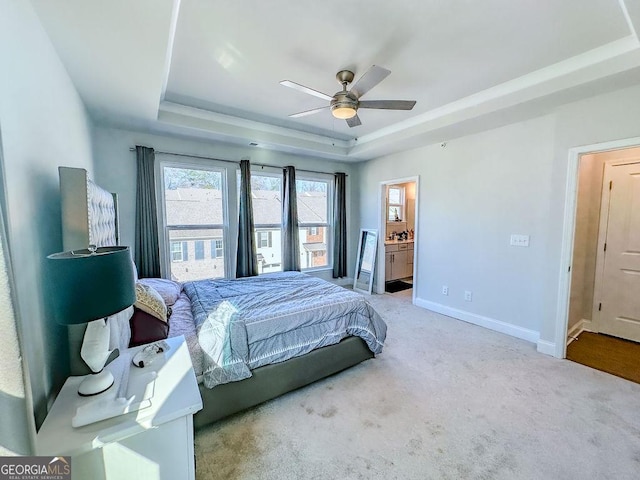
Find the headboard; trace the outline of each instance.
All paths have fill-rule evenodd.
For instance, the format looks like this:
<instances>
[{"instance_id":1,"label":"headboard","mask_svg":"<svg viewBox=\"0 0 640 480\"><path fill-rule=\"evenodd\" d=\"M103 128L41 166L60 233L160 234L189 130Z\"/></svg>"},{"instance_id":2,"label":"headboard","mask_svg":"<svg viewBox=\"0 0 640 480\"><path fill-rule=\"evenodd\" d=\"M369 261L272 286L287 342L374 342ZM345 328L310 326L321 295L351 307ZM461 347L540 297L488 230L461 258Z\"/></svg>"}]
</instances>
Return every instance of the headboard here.
<instances>
[{"instance_id":1,"label":"headboard","mask_svg":"<svg viewBox=\"0 0 640 480\"><path fill-rule=\"evenodd\" d=\"M104 190L89 179L87 171L81 168L59 167L63 245L63 251L86 248L91 244L98 246L111 246L119 244L118 205L117 195ZM71 375L79 375L91 372L79 355L86 326L82 325L69 326L68 332Z\"/></svg>"},{"instance_id":2,"label":"headboard","mask_svg":"<svg viewBox=\"0 0 640 480\"><path fill-rule=\"evenodd\" d=\"M65 251L76 249L86 248L91 244L98 246L111 246L119 244L118 204L117 195L103 189L90 180L85 169L66 167L59 167L59 173L61 197L63 247Z\"/></svg>"}]
</instances>

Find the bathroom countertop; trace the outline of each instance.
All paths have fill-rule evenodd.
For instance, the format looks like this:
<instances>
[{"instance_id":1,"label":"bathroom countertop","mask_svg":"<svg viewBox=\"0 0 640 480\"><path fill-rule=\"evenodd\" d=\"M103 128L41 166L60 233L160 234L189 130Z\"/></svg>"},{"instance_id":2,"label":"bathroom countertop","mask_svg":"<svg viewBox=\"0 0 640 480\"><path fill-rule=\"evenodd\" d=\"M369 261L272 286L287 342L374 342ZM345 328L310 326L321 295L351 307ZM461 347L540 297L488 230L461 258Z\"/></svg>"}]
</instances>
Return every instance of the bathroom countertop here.
<instances>
[{"instance_id":1,"label":"bathroom countertop","mask_svg":"<svg viewBox=\"0 0 640 480\"><path fill-rule=\"evenodd\" d=\"M385 240L384 244L386 245L405 244L411 243L411 244L415 243L413 239L409 239L407 240Z\"/></svg>"}]
</instances>

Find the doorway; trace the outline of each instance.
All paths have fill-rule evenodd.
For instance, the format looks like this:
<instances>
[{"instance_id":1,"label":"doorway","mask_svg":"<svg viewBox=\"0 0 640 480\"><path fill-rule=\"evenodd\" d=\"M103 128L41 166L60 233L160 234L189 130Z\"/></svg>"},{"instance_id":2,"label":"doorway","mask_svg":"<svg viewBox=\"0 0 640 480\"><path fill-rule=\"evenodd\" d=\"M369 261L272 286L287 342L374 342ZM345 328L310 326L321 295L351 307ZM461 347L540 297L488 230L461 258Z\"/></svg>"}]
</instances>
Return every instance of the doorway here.
<instances>
[{"instance_id":1,"label":"doorway","mask_svg":"<svg viewBox=\"0 0 640 480\"><path fill-rule=\"evenodd\" d=\"M613 150L588 152L580 154L577 172L577 187L570 291L566 335L566 358L628 379L627 371L640 370L640 342L640 328L640 300L637 294L640 290L640 192L640 146Z\"/></svg>"},{"instance_id":2,"label":"doorway","mask_svg":"<svg viewBox=\"0 0 640 480\"><path fill-rule=\"evenodd\" d=\"M380 238L379 243L379 254L376 287L376 293L388 293L400 298L415 301L417 284L417 279L418 213L419 177L415 176L380 182L379 221Z\"/></svg>"}]
</instances>

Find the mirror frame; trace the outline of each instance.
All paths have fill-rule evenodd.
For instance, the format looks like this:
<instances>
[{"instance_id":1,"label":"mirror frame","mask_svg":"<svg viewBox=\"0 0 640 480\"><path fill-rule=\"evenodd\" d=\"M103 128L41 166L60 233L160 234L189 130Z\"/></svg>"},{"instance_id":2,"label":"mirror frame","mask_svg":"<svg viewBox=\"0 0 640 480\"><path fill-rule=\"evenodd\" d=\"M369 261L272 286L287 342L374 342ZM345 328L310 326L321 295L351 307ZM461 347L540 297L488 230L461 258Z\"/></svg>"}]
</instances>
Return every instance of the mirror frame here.
<instances>
[{"instance_id":1,"label":"mirror frame","mask_svg":"<svg viewBox=\"0 0 640 480\"><path fill-rule=\"evenodd\" d=\"M353 290L362 293L370 295L372 291L376 260L377 256L378 242L379 241L377 229L361 229L360 232L354 274ZM373 243L374 249L371 261L371 267L370 276L367 289L358 288L358 281L361 270L361 260L364 253L363 249L367 245L366 240L363 246L363 239L369 235L373 235L375 239Z\"/></svg>"}]
</instances>

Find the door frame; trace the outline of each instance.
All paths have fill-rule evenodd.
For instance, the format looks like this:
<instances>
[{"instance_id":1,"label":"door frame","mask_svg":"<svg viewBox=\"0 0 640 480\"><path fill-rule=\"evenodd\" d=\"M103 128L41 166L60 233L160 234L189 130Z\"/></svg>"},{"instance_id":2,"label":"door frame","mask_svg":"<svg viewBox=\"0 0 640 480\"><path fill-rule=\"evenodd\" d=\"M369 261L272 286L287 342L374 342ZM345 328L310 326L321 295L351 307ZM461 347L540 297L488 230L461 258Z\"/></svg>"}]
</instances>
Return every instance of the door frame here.
<instances>
[{"instance_id":1,"label":"door frame","mask_svg":"<svg viewBox=\"0 0 640 480\"><path fill-rule=\"evenodd\" d=\"M419 202L420 176L415 176L405 177L379 182L378 215L378 229L379 233L378 240L376 276L376 284L375 293L380 294L385 294L385 254L386 222L387 218L386 213L386 189L388 185L415 182L414 229L413 276L412 303L415 304L417 288L419 276L417 267L418 263L418 251L417 247L419 234Z\"/></svg>"},{"instance_id":2,"label":"door frame","mask_svg":"<svg viewBox=\"0 0 640 480\"><path fill-rule=\"evenodd\" d=\"M573 252L575 236L577 207L578 179L581 155L604 152L640 146L640 136L626 139L581 146L569 149L568 156L567 179L566 183L563 228L559 270L559 283L556 312L554 345L543 341L538 341L538 351L552 355L558 358L566 358L567 334L569 315L569 305L571 289L571 268L573 260Z\"/></svg>"}]
</instances>

